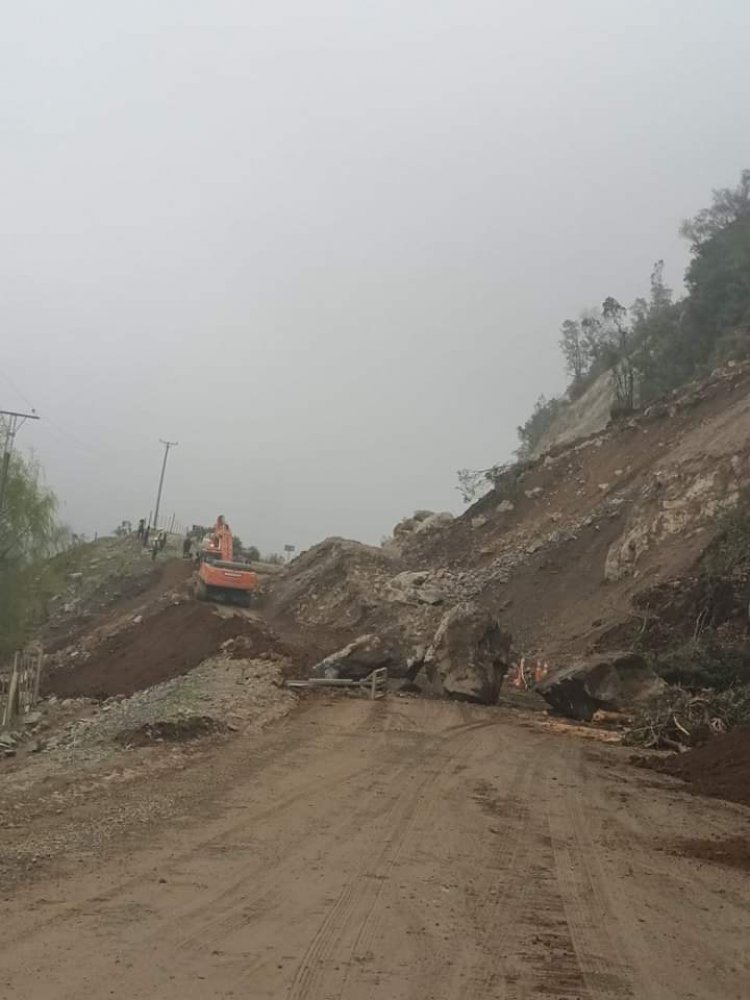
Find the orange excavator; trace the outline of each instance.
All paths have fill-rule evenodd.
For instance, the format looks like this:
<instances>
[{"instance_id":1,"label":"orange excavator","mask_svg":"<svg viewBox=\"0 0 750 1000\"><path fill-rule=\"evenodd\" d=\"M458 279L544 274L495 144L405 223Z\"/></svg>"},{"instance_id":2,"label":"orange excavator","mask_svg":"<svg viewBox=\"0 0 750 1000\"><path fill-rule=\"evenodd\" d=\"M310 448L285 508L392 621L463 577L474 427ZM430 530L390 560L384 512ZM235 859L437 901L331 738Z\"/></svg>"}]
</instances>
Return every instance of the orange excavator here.
<instances>
[{"instance_id":1,"label":"orange excavator","mask_svg":"<svg viewBox=\"0 0 750 1000\"><path fill-rule=\"evenodd\" d=\"M200 600L216 600L248 606L257 587L257 576L246 564L234 561L234 546L232 533L223 515L219 515L212 531L203 539L198 552L199 567L195 587L196 597Z\"/></svg>"}]
</instances>

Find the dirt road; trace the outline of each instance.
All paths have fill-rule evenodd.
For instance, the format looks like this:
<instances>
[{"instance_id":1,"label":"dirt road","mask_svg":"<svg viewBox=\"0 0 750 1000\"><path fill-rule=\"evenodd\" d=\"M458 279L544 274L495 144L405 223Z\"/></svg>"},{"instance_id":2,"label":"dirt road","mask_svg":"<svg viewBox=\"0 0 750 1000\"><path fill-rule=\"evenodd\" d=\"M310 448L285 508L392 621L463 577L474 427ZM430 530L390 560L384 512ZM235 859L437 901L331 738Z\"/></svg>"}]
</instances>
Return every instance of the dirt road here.
<instances>
[{"instance_id":1,"label":"dirt road","mask_svg":"<svg viewBox=\"0 0 750 1000\"><path fill-rule=\"evenodd\" d=\"M313 701L255 741L239 739L215 752L207 771L214 791L141 844L76 860L77 873L35 884L5 899L0 909L0 996L9 1000L204 1000L238 998L285 1000L481 1000L485 998L583 1000L710 998L727 1000L748 996L749 875L678 855L675 845L682 837L747 834L749 811L671 791L663 780L619 764L614 752L519 723L510 712L396 698L376 703L355 700Z\"/></svg>"}]
</instances>

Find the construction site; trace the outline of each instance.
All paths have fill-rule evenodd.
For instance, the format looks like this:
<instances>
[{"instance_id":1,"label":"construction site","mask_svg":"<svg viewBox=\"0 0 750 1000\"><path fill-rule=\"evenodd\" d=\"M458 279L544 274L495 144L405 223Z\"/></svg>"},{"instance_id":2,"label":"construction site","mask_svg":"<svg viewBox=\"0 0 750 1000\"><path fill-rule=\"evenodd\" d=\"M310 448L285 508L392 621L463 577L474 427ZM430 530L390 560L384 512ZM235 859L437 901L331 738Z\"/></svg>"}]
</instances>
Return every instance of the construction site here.
<instances>
[{"instance_id":1,"label":"construction site","mask_svg":"<svg viewBox=\"0 0 750 1000\"><path fill-rule=\"evenodd\" d=\"M119 3L8 3L0 34L3 205L0 277L0 1000L750 1000L750 195L747 1L452 0L399 2L352 0L153 0Z\"/></svg>"},{"instance_id":2,"label":"construction site","mask_svg":"<svg viewBox=\"0 0 750 1000\"><path fill-rule=\"evenodd\" d=\"M135 537L102 538L56 556L61 582L30 658L4 679L5 727L0 735L0 997L48 1000L263 998L430 1000L744 1000L750 990L750 730L732 693L710 696L663 668L674 645L716 635L728 648L747 642L747 577L732 569L716 587L718 558L741 547L726 512L743 511L750 486L750 364L732 363L630 416L497 472L485 493L460 516L424 510L403 518L379 547L333 536L281 566L235 561L223 517L197 565L172 542L156 563Z\"/></svg>"}]
</instances>

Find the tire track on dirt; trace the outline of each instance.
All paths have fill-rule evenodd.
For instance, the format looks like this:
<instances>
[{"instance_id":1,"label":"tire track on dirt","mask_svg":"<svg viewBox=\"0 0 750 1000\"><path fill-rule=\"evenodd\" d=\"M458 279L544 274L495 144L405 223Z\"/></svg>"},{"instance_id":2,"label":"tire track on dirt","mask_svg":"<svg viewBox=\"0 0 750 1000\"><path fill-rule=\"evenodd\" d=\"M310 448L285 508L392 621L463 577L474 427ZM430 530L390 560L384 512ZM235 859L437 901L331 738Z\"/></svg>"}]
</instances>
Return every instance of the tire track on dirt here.
<instances>
[{"instance_id":1,"label":"tire track on dirt","mask_svg":"<svg viewBox=\"0 0 750 1000\"><path fill-rule=\"evenodd\" d=\"M178 942L177 947L184 949L210 951L212 946L270 910L278 894L277 883L299 863L293 849L300 836L310 837L309 825L303 830L296 824L290 827L291 843L275 843L276 852L286 854L286 860L277 861L266 870L257 871L262 859L255 865L251 864L247 872L219 895L212 898L189 916L190 921L199 919L201 912L223 910L206 923L201 924ZM324 808L327 820L331 808L329 793L335 790L335 799L346 799L351 785L356 785L356 799L339 828L339 835L344 839L348 829L359 830L373 811L373 803L382 794L377 785L363 791L361 781L373 774L372 764L366 763L352 771L352 757L348 744L363 738L369 739L384 731L385 719L375 702L358 725L347 733L345 740L331 753L334 771L287 799L286 809L309 802L328 803ZM251 820L255 829L263 828L264 822L279 814L279 809L254 815ZM402 762L394 765L394 777L401 778L409 765ZM318 764L330 771L332 765L322 760ZM252 888L252 901L247 903L248 888ZM315 823L314 818L310 817L308 823Z\"/></svg>"},{"instance_id":2,"label":"tire track on dirt","mask_svg":"<svg viewBox=\"0 0 750 1000\"><path fill-rule=\"evenodd\" d=\"M267 779L267 766L282 766L285 757L314 753L318 743L345 772L350 764L342 750L351 739L364 736L372 724L373 711L358 719L355 726L312 732L291 742L288 733L290 721L285 719L282 730L262 739L261 747L252 758L253 782L262 788ZM103 906L127 895L142 886L148 886L152 880L151 872L139 871L127 878L113 882L106 888L68 905L34 925L34 934L64 923L73 919L99 915ZM171 855L164 871L170 874L201 850L215 848L228 838L246 832L247 820L243 818L228 824L222 824L221 829L188 848ZM309 786L289 793L254 813L252 821L257 826L297 806L309 796ZM247 743L243 741L234 746L234 762L229 766L225 765L221 780L217 781L214 794L218 794L227 780L227 772L239 771L246 759ZM343 779L334 766L333 773L320 780L318 791L325 794ZM4 934L0 950L25 938L29 931L25 929ZM351 781L371 772L371 764L363 763L359 770L350 775ZM224 814L236 808L244 813L248 807L245 803L235 807L230 803L223 806ZM304 709L293 722L305 721Z\"/></svg>"},{"instance_id":3,"label":"tire track on dirt","mask_svg":"<svg viewBox=\"0 0 750 1000\"><path fill-rule=\"evenodd\" d=\"M221 783L215 796L195 787L196 814L185 824L187 798L155 844L131 845L109 873L110 853L90 858L79 871L3 901L3 918L15 941L4 938L0 995L48 1000L132 1000L133 996L175 1000L249 996L275 1000L676 1000L692 995L712 1000L744 997L747 978L745 877L715 865L700 867L653 844L655 836L668 843L705 816L724 816L718 830L738 832L740 817L718 806L642 788L639 775L619 778L597 760L586 769L579 744L517 724L507 712L393 699L393 709L342 698L314 705L272 738L227 745L193 773L204 783L221 763ZM67 905L52 924L38 918L63 899L88 910L77 917Z\"/></svg>"},{"instance_id":4,"label":"tire track on dirt","mask_svg":"<svg viewBox=\"0 0 750 1000\"><path fill-rule=\"evenodd\" d=\"M286 860L274 863L268 871L258 871L257 867L252 867L221 894L207 901L200 910L190 914L190 920L196 920L203 911L214 912L218 905L222 912L196 928L178 942L177 946L184 949L210 951L212 946L269 911L278 897L277 883L301 864L294 851L295 841L290 844L276 846L287 855ZM337 836L344 840L360 831L373 810L373 803L382 793L377 786L363 792L359 781L370 773L368 768L362 768L343 779L325 783L327 787L307 789L304 798L335 788L337 792L345 792L348 786L358 784L351 812L337 828ZM309 827L296 827L293 831L297 839L309 836ZM408 769L404 766L393 773L401 779ZM246 897L252 888L252 902L248 907Z\"/></svg>"},{"instance_id":5,"label":"tire track on dirt","mask_svg":"<svg viewBox=\"0 0 750 1000\"><path fill-rule=\"evenodd\" d=\"M548 805L548 815L557 881L579 967L591 1000L627 1000L645 994L634 992L630 965L609 929L617 923L603 886L605 877L598 858L599 848L590 834L576 795L557 795ZM571 746L566 746L564 761L570 773L574 772Z\"/></svg>"},{"instance_id":6,"label":"tire track on dirt","mask_svg":"<svg viewBox=\"0 0 750 1000\"><path fill-rule=\"evenodd\" d=\"M317 995L324 982L332 956L346 935L344 931L353 924L358 927L353 941L349 946L346 962L349 970L357 950L375 934L375 912L388 874L402 855L408 835L417 826L420 810L424 809L428 794L445 774L448 765L454 763L460 747L450 747L450 752L442 755L441 767L424 771L418 788L406 787L398 793L381 823L389 832L374 860L362 866L347 883L316 933L301 959L289 993L289 1000L302 1000ZM472 735L476 731L494 723L485 721L463 723L453 728L447 737L428 737L420 748L419 757L409 763L413 772L433 759L442 747ZM326 994L340 999L348 983L348 972L338 987L331 985ZM391 785L397 788L399 783L397 779Z\"/></svg>"},{"instance_id":7,"label":"tire track on dirt","mask_svg":"<svg viewBox=\"0 0 750 1000\"><path fill-rule=\"evenodd\" d=\"M399 836L392 838L390 855L385 849L372 876L378 882L369 902L363 901L362 907L365 911L355 938L348 950L344 980L335 996L337 1000L341 1000L351 981L351 973L357 957L374 951L383 917L382 902L393 869L398 863L409 845L409 837L427 828L436 803L442 801L441 789L456 778L448 769L454 767L459 754L462 761L470 759L478 746L483 734L476 731L487 727L485 723L479 724L472 721L449 729L451 735L446 742L452 741L452 736L469 737L469 742L452 748L451 753L445 756L441 768L426 779L416 793L414 809Z\"/></svg>"},{"instance_id":8,"label":"tire track on dirt","mask_svg":"<svg viewBox=\"0 0 750 1000\"><path fill-rule=\"evenodd\" d=\"M193 921L203 912L214 912L218 904L223 910L208 922L200 924L178 942L178 947L195 951L211 951L213 945L268 913L277 899L279 881L301 864L292 843L284 847L287 858L270 866L270 874L253 866L222 893L205 901L198 912L191 913L186 919ZM369 789L362 789L361 780L374 774L372 764L368 764L349 774L329 776L321 783L307 788L296 796L293 806L311 799L326 803L325 810L328 815L332 807L329 792L335 788L333 801L346 800L351 785L357 784L356 798L344 811L344 818L337 826L337 834L344 841L368 828L367 820L382 819L374 805L384 792L376 783ZM403 759L399 744L391 741L400 732L389 727L390 716L375 708L362 719L361 726L349 734L349 741L361 738L363 730L369 738L376 739L385 732L390 732L391 740L387 756L380 761L380 766L388 772L390 784L400 785L413 767L412 763ZM351 755L345 743L336 751L335 762L350 768ZM261 827L266 815L253 818L255 828ZM247 899L248 889L252 889L252 900ZM293 826L292 833L299 835L301 831ZM304 836L309 838L309 827L306 826ZM412 735L408 728L403 735Z\"/></svg>"},{"instance_id":9,"label":"tire track on dirt","mask_svg":"<svg viewBox=\"0 0 750 1000\"><path fill-rule=\"evenodd\" d=\"M502 825L504 837L511 844L509 852L496 854L497 868L485 891L473 908L472 916L476 936L483 953L483 960L468 970L457 1000L473 1000L480 996L505 996L505 945L509 930L517 917L517 911L528 889L530 868L532 861L529 828L532 817L529 801L538 766L533 757L522 757L508 785L501 790L502 798L493 797L491 786L481 786L476 797L486 812Z\"/></svg>"}]
</instances>

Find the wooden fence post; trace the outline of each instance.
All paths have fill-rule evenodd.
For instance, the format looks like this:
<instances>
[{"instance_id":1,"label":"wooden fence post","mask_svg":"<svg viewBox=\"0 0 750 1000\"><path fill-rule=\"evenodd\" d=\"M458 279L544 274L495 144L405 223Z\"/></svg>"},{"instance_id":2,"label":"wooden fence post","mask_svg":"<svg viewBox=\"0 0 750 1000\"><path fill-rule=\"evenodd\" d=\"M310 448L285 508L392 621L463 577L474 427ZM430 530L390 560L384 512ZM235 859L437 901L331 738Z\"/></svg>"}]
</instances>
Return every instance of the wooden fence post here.
<instances>
[{"instance_id":1,"label":"wooden fence post","mask_svg":"<svg viewBox=\"0 0 750 1000\"><path fill-rule=\"evenodd\" d=\"M19 655L17 652L14 656L13 668L8 688L2 723L2 728L9 728L13 718L18 691L18 665Z\"/></svg>"},{"instance_id":2,"label":"wooden fence post","mask_svg":"<svg viewBox=\"0 0 750 1000\"><path fill-rule=\"evenodd\" d=\"M44 658L44 654L41 648L38 653L36 664L36 671L33 689L33 697L32 704L34 705L38 701L40 688L41 676L43 668Z\"/></svg>"}]
</instances>

